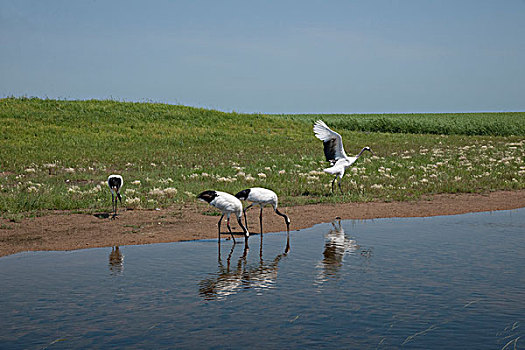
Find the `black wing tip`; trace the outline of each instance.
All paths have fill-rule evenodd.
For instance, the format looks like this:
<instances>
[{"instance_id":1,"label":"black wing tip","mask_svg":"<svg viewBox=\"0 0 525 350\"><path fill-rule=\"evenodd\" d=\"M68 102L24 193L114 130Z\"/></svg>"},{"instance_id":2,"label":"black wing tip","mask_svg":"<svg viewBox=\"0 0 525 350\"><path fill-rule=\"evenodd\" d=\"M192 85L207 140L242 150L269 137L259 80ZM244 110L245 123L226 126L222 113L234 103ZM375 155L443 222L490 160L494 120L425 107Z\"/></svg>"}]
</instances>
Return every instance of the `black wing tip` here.
<instances>
[{"instance_id":1,"label":"black wing tip","mask_svg":"<svg viewBox=\"0 0 525 350\"><path fill-rule=\"evenodd\" d=\"M336 146L336 142L337 142L335 138L331 138L331 139L324 141L323 140L324 150L325 156L327 161L331 162L336 160L335 158L336 152L335 148Z\"/></svg>"}]
</instances>

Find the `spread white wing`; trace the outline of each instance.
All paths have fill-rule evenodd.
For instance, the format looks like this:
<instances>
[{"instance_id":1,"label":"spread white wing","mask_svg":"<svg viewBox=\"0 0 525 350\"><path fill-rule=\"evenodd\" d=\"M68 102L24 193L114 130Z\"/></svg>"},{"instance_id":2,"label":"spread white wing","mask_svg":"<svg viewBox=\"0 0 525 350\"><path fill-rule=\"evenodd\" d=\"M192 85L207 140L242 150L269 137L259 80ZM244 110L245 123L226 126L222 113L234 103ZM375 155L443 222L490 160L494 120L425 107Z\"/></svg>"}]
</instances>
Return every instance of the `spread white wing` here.
<instances>
[{"instance_id":1,"label":"spread white wing","mask_svg":"<svg viewBox=\"0 0 525 350\"><path fill-rule=\"evenodd\" d=\"M330 129L322 120L318 120L314 125L313 130L316 137L323 141L324 147L324 151L327 161L334 163L338 160L343 158L347 158L346 154L343 147L342 138L340 134Z\"/></svg>"}]
</instances>

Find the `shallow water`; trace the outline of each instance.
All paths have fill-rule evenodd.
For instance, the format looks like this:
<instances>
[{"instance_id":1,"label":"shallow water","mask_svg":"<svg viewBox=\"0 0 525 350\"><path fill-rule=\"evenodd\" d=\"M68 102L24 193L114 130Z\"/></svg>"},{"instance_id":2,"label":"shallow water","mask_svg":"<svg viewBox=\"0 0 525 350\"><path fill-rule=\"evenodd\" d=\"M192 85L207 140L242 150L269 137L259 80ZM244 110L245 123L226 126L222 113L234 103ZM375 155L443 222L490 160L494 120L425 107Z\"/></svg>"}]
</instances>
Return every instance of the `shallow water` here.
<instances>
[{"instance_id":1,"label":"shallow water","mask_svg":"<svg viewBox=\"0 0 525 350\"><path fill-rule=\"evenodd\" d=\"M343 221L340 230L337 224L319 224L309 229L290 232L288 248L286 233L265 234L261 251L260 236L250 237L250 248L247 252L242 241L233 248L231 242L223 241L220 246L214 240L83 250L68 252L32 252L0 258L1 297L0 302L0 348L221 348L296 348L308 346L316 348L517 349L525 346L525 210L519 210L424 218L383 219L360 221Z\"/></svg>"}]
</instances>

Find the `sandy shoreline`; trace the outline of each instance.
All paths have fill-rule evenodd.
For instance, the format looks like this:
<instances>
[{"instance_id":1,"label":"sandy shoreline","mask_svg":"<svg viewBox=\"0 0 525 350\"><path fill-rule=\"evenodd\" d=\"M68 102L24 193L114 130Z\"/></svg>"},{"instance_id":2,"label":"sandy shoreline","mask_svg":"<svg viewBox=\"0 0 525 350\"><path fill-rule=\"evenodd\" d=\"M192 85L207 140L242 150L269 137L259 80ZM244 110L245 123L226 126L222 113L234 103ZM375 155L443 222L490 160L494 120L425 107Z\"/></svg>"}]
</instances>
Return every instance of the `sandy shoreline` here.
<instances>
[{"instance_id":1,"label":"sandy shoreline","mask_svg":"<svg viewBox=\"0 0 525 350\"><path fill-rule=\"evenodd\" d=\"M49 215L12 222L0 218L0 257L25 251L73 250L86 248L158 243L217 238L217 224L219 217L210 214L217 212L204 203L196 203L181 207L159 210L123 210L118 220L110 220L103 215L73 214L66 212L55 212ZM525 190L492 192L485 194L443 194L412 202L386 202L331 204L322 204L288 207L280 209L291 218L291 230L307 228L319 223L328 222L338 216L344 219L367 219L397 217L417 217L460 214L474 212L515 209L525 207ZM264 216L264 232L275 232L285 230L285 224L282 218L274 214L270 208L266 208ZM254 208L248 211L248 220L251 233L259 233L259 208ZM240 234L240 229L236 222L232 220L232 229ZM224 221L222 230L226 230Z\"/></svg>"}]
</instances>

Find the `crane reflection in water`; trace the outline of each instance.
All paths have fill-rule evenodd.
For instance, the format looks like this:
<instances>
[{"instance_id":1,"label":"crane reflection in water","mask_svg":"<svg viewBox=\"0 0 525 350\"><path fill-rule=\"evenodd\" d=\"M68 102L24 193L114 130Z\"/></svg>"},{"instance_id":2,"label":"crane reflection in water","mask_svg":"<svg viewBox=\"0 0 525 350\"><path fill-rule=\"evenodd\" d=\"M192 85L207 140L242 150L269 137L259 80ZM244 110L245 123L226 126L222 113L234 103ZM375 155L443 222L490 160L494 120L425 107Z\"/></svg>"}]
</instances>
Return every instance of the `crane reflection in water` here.
<instances>
[{"instance_id":1,"label":"crane reflection in water","mask_svg":"<svg viewBox=\"0 0 525 350\"><path fill-rule=\"evenodd\" d=\"M121 275L123 271L124 265L123 267L124 256L121 251L120 252L119 246L114 246L111 251L109 255L109 267L111 275Z\"/></svg>"},{"instance_id":2,"label":"crane reflection in water","mask_svg":"<svg viewBox=\"0 0 525 350\"><path fill-rule=\"evenodd\" d=\"M255 264L247 264L247 257L250 248L244 246L243 254L236 261L232 262L232 255L237 245L232 245L224 265L221 255L221 247L219 241L218 248L218 271L199 283L199 294L206 300L219 300L238 293L243 290L252 288L260 290L273 287L276 281L279 263L283 257L286 257L290 250L290 238L288 233L287 235L286 246L283 253L277 255L274 259L267 261L263 260L263 243L261 235L261 244L259 254L259 261Z\"/></svg>"},{"instance_id":3,"label":"crane reflection in water","mask_svg":"<svg viewBox=\"0 0 525 350\"><path fill-rule=\"evenodd\" d=\"M346 234L342 226L340 217L336 217L334 221L332 221L332 227L325 235L325 241L323 255L323 259L317 264L317 268L320 270L316 278L316 284L321 285L330 278L337 278L342 267L346 256L359 254L366 258L370 258L372 253L372 249L365 249L360 246L357 241Z\"/></svg>"}]
</instances>

